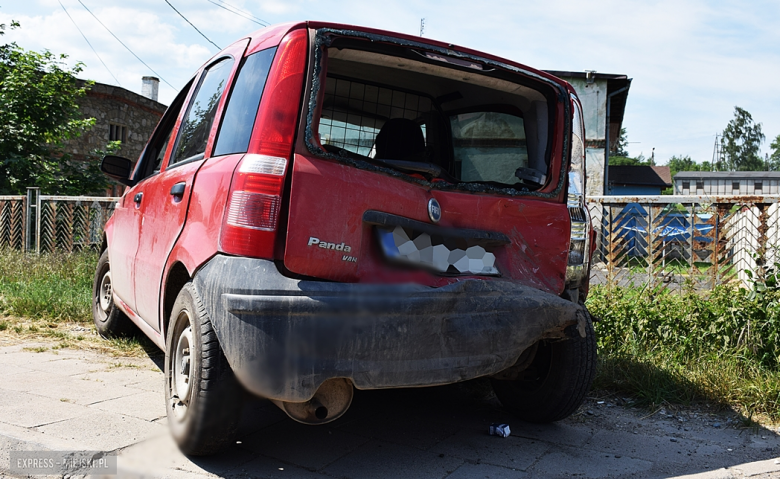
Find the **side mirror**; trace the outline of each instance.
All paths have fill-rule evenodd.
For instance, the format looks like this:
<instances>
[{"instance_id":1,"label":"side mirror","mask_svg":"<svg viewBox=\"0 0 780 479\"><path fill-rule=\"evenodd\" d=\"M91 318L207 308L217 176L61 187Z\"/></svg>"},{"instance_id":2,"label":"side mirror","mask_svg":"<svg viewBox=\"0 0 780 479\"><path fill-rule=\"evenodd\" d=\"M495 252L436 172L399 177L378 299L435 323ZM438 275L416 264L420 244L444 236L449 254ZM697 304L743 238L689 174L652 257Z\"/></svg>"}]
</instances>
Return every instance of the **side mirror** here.
<instances>
[{"instance_id":1,"label":"side mirror","mask_svg":"<svg viewBox=\"0 0 780 479\"><path fill-rule=\"evenodd\" d=\"M108 155L103 158L99 169L106 175L122 184L129 186L134 186L135 182L129 178L133 168L131 160L118 156Z\"/></svg>"}]
</instances>

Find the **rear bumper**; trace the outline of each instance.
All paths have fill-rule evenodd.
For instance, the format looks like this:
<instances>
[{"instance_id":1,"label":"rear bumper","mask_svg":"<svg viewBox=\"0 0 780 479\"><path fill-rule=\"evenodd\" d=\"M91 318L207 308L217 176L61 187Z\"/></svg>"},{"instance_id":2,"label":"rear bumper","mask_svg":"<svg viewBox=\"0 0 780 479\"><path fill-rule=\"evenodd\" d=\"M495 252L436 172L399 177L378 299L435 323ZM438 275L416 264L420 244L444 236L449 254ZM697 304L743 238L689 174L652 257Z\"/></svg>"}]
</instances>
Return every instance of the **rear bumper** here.
<instances>
[{"instance_id":1,"label":"rear bumper","mask_svg":"<svg viewBox=\"0 0 780 479\"><path fill-rule=\"evenodd\" d=\"M374 285L295 280L281 275L272 261L217 255L195 275L194 284L204 303L224 352L239 381L252 393L268 398L296 402L309 400L325 380L338 377L349 378L358 389L372 389L446 384L495 373L512 366L525 349L541 338L563 337L566 326L575 325L584 331L585 313L581 307L551 294L511 282L498 280L467 280L438 288L416 285Z\"/></svg>"}]
</instances>

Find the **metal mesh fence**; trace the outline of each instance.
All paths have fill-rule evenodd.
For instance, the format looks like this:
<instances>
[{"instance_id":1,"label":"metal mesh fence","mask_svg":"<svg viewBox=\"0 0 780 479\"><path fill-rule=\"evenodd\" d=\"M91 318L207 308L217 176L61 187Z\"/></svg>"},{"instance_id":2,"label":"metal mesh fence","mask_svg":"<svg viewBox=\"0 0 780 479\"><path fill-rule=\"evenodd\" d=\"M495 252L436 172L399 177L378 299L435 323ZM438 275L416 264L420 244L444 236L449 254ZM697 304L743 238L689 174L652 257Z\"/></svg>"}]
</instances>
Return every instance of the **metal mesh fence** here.
<instances>
[{"instance_id":1,"label":"metal mesh fence","mask_svg":"<svg viewBox=\"0 0 780 479\"><path fill-rule=\"evenodd\" d=\"M748 286L751 278L762 278L774 273L780 261L780 195L767 196L724 196L715 198L695 196L589 197L589 208L595 231L596 247L591 268L591 284L642 285L676 287L681 288L687 284L702 290L721 284L734 284ZM26 249L39 252L72 251L99 246L104 226L112 214L119 198L105 197L71 197L28 194L28 196L0 196L0 248Z\"/></svg>"},{"instance_id":2,"label":"metal mesh fence","mask_svg":"<svg viewBox=\"0 0 780 479\"><path fill-rule=\"evenodd\" d=\"M698 289L710 289L716 285L729 283L747 286L750 277L766 277L779 259L777 253L780 219L779 196L740 196L728 197L673 196L627 197L606 196L589 198L589 207L596 234L597 244L591 271L591 284L610 283L620 285L662 285L683 287L686 283Z\"/></svg>"},{"instance_id":3,"label":"metal mesh fence","mask_svg":"<svg viewBox=\"0 0 780 479\"><path fill-rule=\"evenodd\" d=\"M26 205L26 196L0 196L0 249L5 248L23 249L25 244L25 239L26 223L25 219Z\"/></svg>"},{"instance_id":4,"label":"metal mesh fence","mask_svg":"<svg viewBox=\"0 0 780 479\"><path fill-rule=\"evenodd\" d=\"M39 214L37 220L37 227L36 250L40 252L50 252L56 250L71 252L86 248L99 246L102 239L103 228L113 212L116 202L119 198L101 197L81 197L49 196L41 195L38 202L39 208Z\"/></svg>"}]
</instances>

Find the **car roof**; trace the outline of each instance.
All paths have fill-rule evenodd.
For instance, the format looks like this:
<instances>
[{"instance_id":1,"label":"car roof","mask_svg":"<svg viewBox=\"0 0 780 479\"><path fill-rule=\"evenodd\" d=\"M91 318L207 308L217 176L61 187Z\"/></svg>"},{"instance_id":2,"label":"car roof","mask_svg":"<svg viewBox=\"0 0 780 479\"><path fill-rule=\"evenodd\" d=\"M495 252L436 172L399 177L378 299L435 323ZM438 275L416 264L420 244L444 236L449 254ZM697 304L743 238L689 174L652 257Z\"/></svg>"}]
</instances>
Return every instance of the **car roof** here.
<instances>
[{"instance_id":1,"label":"car roof","mask_svg":"<svg viewBox=\"0 0 780 479\"><path fill-rule=\"evenodd\" d=\"M277 46L288 32L296 29L305 27L313 29L320 29L324 28L336 30L358 32L381 36L387 36L406 41L425 44L440 49L444 49L459 53L475 56L509 65L535 74L564 85L573 93L573 90L566 81L548 73L511 60L465 47L428 38L384 30L360 26L320 21L303 21L301 22L292 22L274 25L257 30L248 35L251 40L245 54L248 55L273 46Z\"/></svg>"}]
</instances>

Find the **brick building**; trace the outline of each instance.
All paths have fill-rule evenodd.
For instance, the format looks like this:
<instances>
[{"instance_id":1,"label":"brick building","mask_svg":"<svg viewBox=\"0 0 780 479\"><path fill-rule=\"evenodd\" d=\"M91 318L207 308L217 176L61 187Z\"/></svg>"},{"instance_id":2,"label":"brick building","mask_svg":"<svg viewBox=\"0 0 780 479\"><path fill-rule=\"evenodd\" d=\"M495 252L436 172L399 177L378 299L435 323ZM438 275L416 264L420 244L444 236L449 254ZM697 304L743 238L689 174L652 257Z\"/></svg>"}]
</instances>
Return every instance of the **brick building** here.
<instances>
[{"instance_id":1,"label":"brick building","mask_svg":"<svg viewBox=\"0 0 780 479\"><path fill-rule=\"evenodd\" d=\"M65 143L64 151L77 159L85 159L95 150L104 150L108 142L118 140L122 142L122 147L116 154L135 161L140 155L151 133L167 107L157 101L157 86L160 81L152 77L144 77L143 93L148 93L149 97L132 92L121 87L99 83L95 83L78 102L84 118L95 118L95 125L79 137Z\"/></svg>"}]
</instances>

